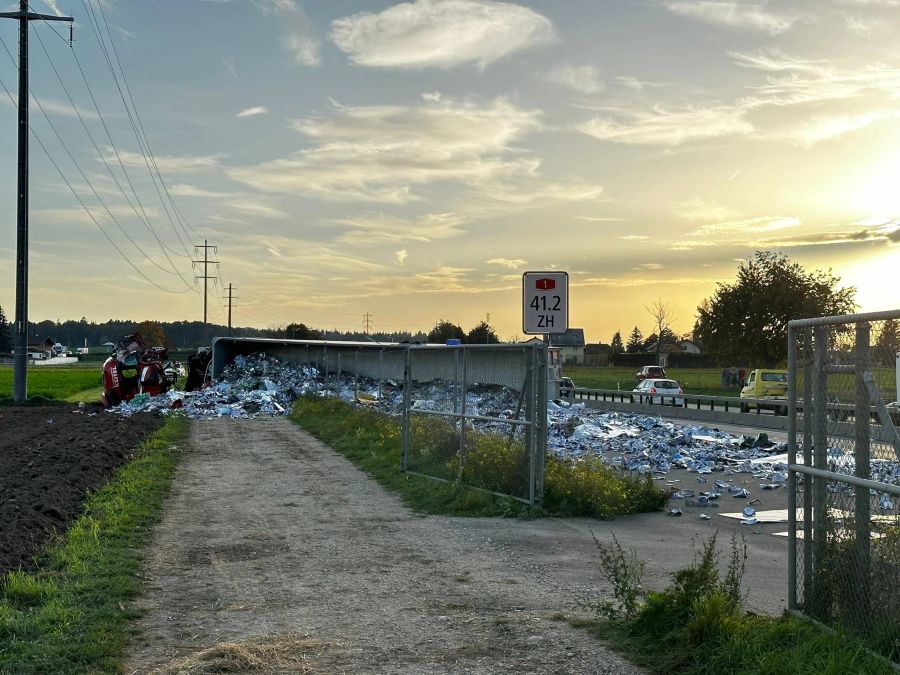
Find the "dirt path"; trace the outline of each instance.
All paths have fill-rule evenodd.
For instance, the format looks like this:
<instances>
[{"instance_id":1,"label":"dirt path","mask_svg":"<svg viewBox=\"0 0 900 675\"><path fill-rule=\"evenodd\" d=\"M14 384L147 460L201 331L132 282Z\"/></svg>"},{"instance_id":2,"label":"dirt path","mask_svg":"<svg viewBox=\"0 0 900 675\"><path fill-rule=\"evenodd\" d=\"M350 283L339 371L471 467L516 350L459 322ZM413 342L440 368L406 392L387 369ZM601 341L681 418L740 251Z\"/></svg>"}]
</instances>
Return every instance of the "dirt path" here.
<instances>
[{"instance_id":1,"label":"dirt path","mask_svg":"<svg viewBox=\"0 0 900 675\"><path fill-rule=\"evenodd\" d=\"M147 612L139 623L144 638L132 647L127 672L146 672L222 642L297 634L319 641L308 656L312 672L385 673L642 673L583 632L551 619L555 612L570 612L585 589L598 582L591 562L557 550L561 559L570 558L566 574L535 556L562 543L538 538L533 551L496 542L472 520L417 516L341 457L285 419L219 420L196 422L165 513L146 558L147 592L138 605ZM491 521L527 532L534 524L514 521ZM553 521L543 521L544 534L556 526Z\"/></svg>"}]
</instances>

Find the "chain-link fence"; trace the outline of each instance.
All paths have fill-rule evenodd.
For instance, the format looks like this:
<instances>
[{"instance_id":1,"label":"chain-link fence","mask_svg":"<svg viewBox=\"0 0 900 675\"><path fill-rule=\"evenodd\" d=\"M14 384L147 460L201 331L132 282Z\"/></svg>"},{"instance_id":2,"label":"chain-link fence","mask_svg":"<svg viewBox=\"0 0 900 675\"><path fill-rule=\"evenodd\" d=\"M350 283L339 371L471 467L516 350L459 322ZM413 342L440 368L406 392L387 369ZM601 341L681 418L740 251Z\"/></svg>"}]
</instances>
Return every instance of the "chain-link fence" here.
<instances>
[{"instance_id":1,"label":"chain-link fence","mask_svg":"<svg viewBox=\"0 0 900 675\"><path fill-rule=\"evenodd\" d=\"M404 404L402 468L406 471L448 481L457 482L531 503L539 502L542 498L544 457L546 452L547 354L543 343L515 345L412 346L407 352Z\"/></svg>"},{"instance_id":2,"label":"chain-link fence","mask_svg":"<svg viewBox=\"0 0 900 675\"><path fill-rule=\"evenodd\" d=\"M830 625L851 630L864 637L872 649L900 662L900 433L900 407L896 404L900 367L900 311L872 314L791 321L789 327L788 388L789 488L789 608Z\"/></svg>"}]
</instances>

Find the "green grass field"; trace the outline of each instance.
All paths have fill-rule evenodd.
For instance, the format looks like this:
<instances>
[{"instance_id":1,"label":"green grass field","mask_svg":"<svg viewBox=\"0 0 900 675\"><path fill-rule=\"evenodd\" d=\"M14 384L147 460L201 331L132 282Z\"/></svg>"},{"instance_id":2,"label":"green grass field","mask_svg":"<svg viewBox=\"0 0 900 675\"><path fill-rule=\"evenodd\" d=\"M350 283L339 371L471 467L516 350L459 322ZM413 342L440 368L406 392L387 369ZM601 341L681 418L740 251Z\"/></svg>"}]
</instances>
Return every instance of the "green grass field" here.
<instances>
[{"instance_id":1,"label":"green grass field","mask_svg":"<svg viewBox=\"0 0 900 675\"><path fill-rule=\"evenodd\" d=\"M562 375L571 378L577 387L596 389L624 390L629 391L637 385L635 374L639 368L583 366L563 366ZM737 397L740 393L740 387L721 388L721 368L692 369L666 368L667 377L678 381L686 394L725 396ZM828 393L843 401L852 401L855 393L855 381L853 375L839 375L831 374L828 380ZM894 370L889 368L875 367L872 372L882 394L882 400L888 402L896 400L896 379ZM802 391L802 372L798 382L798 393Z\"/></svg>"},{"instance_id":2,"label":"green grass field","mask_svg":"<svg viewBox=\"0 0 900 675\"><path fill-rule=\"evenodd\" d=\"M42 397L47 399L74 402L82 401L89 402L99 401L102 390L100 368L60 367L30 367L27 373L27 393L29 398ZM13 383L13 371L11 366L0 366L0 400L11 398Z\"/></svg>"},{"instance_id":3,"label":"green grass field","mask_svg":"<svg viewBox=\"0 0 900 675\"><path fill-rule=\"evenodd\" d=\"M619 390L631 390L638 384L635 375L639 368L580 366L563 366L562 374L571 378L577 387ZM721 388L721 368L690 369L666 368L667 377L676 380L684 388L685 393L728 396L739 396L740 387Z\"/></svg>"}]
</instances>

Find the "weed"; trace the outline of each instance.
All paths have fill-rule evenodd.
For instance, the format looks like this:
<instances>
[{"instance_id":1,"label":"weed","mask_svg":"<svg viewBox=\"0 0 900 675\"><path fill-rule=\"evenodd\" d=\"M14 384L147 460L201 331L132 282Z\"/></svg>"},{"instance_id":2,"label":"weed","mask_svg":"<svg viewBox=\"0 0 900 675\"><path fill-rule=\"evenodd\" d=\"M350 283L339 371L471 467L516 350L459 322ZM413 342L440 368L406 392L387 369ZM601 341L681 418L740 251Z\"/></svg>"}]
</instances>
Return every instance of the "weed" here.
<instances>
[{"instance_id":1,"label":"weed","mask_svg":"<svg viewBox=\"0 0 900 675\"><path fill-rule=\"evenodd\" d=\"M891 672L890 666L867 651L859 639L845 632L835 633L804 620L788 615L778 618L745 614L741 610L742 592L741 588L746 556L746 543L732 536L730 560L724 578L719 579L717 539L715 535L700 545L694 560L689 566L674 573L669 587L661 591L650 592L629 616L627 611L600 613L610 618L603 620L571 619L569 623L608 641L616 648L626 652L632 659L658 673L711 675L720 673L833 674L851 673L886 675ZM601 547L601 568L612 570L606 574L615 587L626 587L633 582L636 559L629 559L616 541Z\"/></svg>"},{"instance_id":2,"label":"weed","mask_svg":"<svg viewBox=\"0 0 900 675\"><path fill-rule=\"evenodd\" d=\"M584 607L592 609L598 614L610 620L619 619L633 620L638 610L640 599L644 594L641 584L645 565L643 561L638 560L636 551L632 550L630 556L626 554L616 536L612 534L612 542L608 543L601 542L592 531L592 536L598 551L598 562L602 574L612 584L614 601L605 600L582 603Z\"/></svg>"}]
</instances>

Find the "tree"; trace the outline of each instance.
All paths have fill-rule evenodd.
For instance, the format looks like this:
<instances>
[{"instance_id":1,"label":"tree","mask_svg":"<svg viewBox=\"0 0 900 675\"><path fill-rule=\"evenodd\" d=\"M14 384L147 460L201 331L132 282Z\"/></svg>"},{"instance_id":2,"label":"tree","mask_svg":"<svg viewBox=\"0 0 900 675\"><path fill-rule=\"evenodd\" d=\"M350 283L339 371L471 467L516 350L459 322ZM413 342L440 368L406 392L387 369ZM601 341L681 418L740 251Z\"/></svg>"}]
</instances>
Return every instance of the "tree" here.
<instances>
[{"instance_id":1,"label":"tree","mask_svg":"<svg viewBox=\"0 0 900 675\"><path fill-rule=\"evenodd\" d=\"M11 353L13 348L10 326L2 306L0 306L0 353Z\"/></svg>"},{"instance_id":2,"label":"tree","mask_svg":"<svg viewBox=\"0 0 900 675\"><path fill-rule=\"evenodd\" d=\"M896 355L900 350L900 326L896 320L888 319L883 324L877 338L875 345L875 354L872 359L883 365L890 366L895 365Z\"/></svg>"},{"instance_id":3,"label":"tree","mask_svg":"<svg viewBox=\"0 0 900 675\"><path fill-rule=\"evenodd\" d=\"M671 328L671 325L675 318L670 306L658 298L656 302L645 308L652 317L654 322L655 333L657 337L655 344L655 352L658 358L664 343L674 344L676 338Z\"/></svg>"},{"instance_id":4,"label":"tree","mask_svg":"<svg viewBox=\"0 0 900 675\"><path fill-rule=\"evenodd\" d=\"M440 320L432 329L428 334L428 342L444 344L449 339L459 339L465 342L466 336L462 329L457 325L445 320Z\"/></svg>"},{"instance_id":5,"label":"tree","mask_svg":"<svg viewBox=\"0 0 900 675\"><path fill-rule=\"evenodd\" d=\"M626 351L629 353L636 353L640 352L643 346L643 334L636 325L630 335L629 340L626 346Z\"/></svg>"},{"instance_id":6,"label":"tree","mask_svg":"<svg viewBox=\"0 0 900 675\"><path fill-rule=\"evenodd\" d=\"M316 340L321 339L321 335L320 331L308 327L302 323L290 323L285 329L285 339L308 340Z\"/></svg>"},{"instance_id":7,"label":"tree","mask_svg":"<svg viewBox=\"0 0 900 675\"><path fill-rule=\"evenodd\" d=\"M623 343L620 331L616 331L612 338L611 342L612 354L619 354L625 352L625 347Z\"/></svg>"},{"instance_id":8,"label":"tree","mask_svg":"<svg viewBox=\"0 0 900 675\"><path fill-rule=\"evenodd\" d=\"M155 346L170 347L162 326L158 321L146 320L137 325L135 330L140 333L145 343L149 346Z\"/></svg>"},{"instance_id":9,"label":"tree","mask_svg":"<svg viewBox=\"0 0 900 675\"><path fill-rule=\"evenodd\" d=\"M494 344L500 342L493 328L486 321L482 321L471 329L466 336L465 342L471 344Z\"/></svg>"},{"instance_id":10,"label":"tree","mask_svg":"<svg viewBox=\"0 0 900 675\"><path fill-rule=\"evenodd\" d=\"M787 361L787 323L792 319L845 314L853 311L856 288L839 288L840 279L832 275L831 270L809 272L783 254L769 251L757 251L754 255L741 263L734 283L719 283L714 294L699 305L694 336L702 342L706 351L721 363L751 365L760 367L780 365Z\"/></svg>"}]
</instances>

